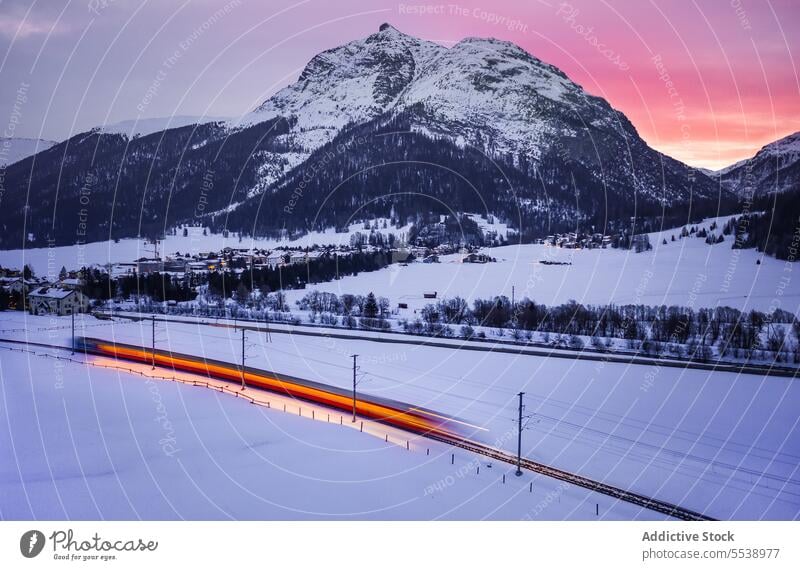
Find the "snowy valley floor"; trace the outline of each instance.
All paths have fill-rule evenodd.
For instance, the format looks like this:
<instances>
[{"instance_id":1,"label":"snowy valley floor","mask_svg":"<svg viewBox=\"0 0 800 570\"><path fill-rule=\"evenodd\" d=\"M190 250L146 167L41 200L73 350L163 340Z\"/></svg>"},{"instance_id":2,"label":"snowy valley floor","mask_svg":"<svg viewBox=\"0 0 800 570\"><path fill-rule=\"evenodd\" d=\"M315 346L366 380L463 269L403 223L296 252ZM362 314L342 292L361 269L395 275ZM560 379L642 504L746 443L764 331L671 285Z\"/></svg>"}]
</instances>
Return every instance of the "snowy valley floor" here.
<instances>
[{"instance_id":1,"label":"snowy valley floor","mask_svg":"<svg viewBox=\"0 0 800 570\"><path fill-rule=\"evenodd\" d=\"M526 297L547 305L560 304L572 299L585 304L608 304L680 305L694 308L728 306L744 311L755 309L768 312L780 308L796 314L800 313L800 289L796 285L794 265L765 255L753 249L732 250L730 236L722 243L711 245L694 236L679 239L681 228L649 233L653 249L642 253L613 249L573 250L534 244L511 245L483 250L496 259L497 263L477 264L460 263L460 255L441 256L441 263L425 264L418 262L404 266L393 264L381 270L288 291L287 296L292 305L311 288L341 294L374 294L388 297L395 308L401 301L409 306L398 316L414 319L414 312L432 301L423 298L425 292L437 291L439 299L458 295L468 300L505 295L510 298L514 286L517 300ZM0 251L0 266L20 268L29 263L38 276L55 280L61 267L77 269L85 265L126 261L151 255L140 240L126 239L119 242L97 242L80 246ZM201 234L194 229L190 236L168 236L161 248L162 253L216 251L224 247L236 248L289 246L302 247L318 244L347 244L351 233L317 232L297 241L252 240ZM722 216L686 226L710 231L713 223L717 224L716 234L731 216ZM555 261L572 265L544 265L541 261ZM349 231L363 231L363 224L356 224Z\"/></svg>"},{"instance_id":2,"label":"snowy valley floor","mask_svg":"<svg viewBox=\"0 0 800 570\"><path fill-rule=\"evenodd\" d=\"M455 450L455 462L451 465L451 448L430 442L417 443L412 450L334 422L329 424L306 417L253 405L232 396L197 387L22 353L2 351L2 396L0 442L0 516L4 519L415 519L659 519L657 514L564 483L531 474L516 478L510 465L487 466L485 459Z\"/></svg>"},{"instance_id":3,"label":"snowy valley floor","mask_svg":"<svg viewBox=\"0 0 800 570\"><path fill-rule=\"evenodd\" d=\"M523 518L535 512L539 518L594 518L595 503L600 503L601 518L647 518L655 515L537 476L532 496L528 492L531 475L499 482L512 469L497 465L476 472L475 457L456 452L456 465L450 466L450 448L430 446L431 456L349 430L253 406L228 395L174 384L159 384L159 394L169 414L181 452L174 457L165 456L158 441L166 437L144 378L74 365L56 390L53 361L2 351L3 422L10 430L2 435L2 454L15 458L3 470L2 516L11 518L97 516L88 491L96 484L109 518L136 517L122 490L131 485L136 495L153 499L135 503L142 517L175 518L306 518L332 515L365 518ZM800 408L800 389L794 379L647 366L460 351L430 347L274 334L270 343L262 334L250 333L246 345L247 364L347 388L353 380L349 354L360 353L360 391L411 403L456 416L484 428L472 437L513 451L515 443L516 392L525 391L527 419L522 451L527 457L724 519L796 519L800 514L800 433L796 409ZM156 338L158 347L238 363L241 357L241 333L197 324L158 324ZM70 320L5 313L0 322L1 337L67 345ZM79 334L150 346L150 323L100 321L88 316L78 320ZM54 492L61 486L83 496L82 508L63 511ZM34 502L46 492L51 495L32 510L25 497ZM80 469L92 475L86 483Z\"/></svg>"}]
</instances>

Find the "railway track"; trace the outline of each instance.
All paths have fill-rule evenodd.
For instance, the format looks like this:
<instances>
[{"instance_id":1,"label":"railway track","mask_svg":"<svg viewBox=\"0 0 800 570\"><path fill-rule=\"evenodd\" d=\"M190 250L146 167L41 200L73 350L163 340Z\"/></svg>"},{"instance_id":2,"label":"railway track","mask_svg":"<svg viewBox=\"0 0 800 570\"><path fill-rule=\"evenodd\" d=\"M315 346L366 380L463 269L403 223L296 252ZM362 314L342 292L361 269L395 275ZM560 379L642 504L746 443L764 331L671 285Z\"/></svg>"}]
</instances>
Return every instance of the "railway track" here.
<instances>
[{"instance_id":1,"label":"railway track","mask_svg":"<svg viewBox=\"0 0 800 570\"><path fill-rule=\"evenodd\" d=\"M716 519L680 506L629 491L579 475L543 464L523 457L520 463L522 468L585 488L674 518L687 521L711 521ZM479 443L465 440L458 440L432 435L426 437L482 455L489 457L495 460L515 465L517 464L517 457Z\"/></svg>"},{"instance_id":2,"label":"railway track","mask_svg":"<svg viewBox=\"0 0 800 570\"><path fill-rule=\"evenodd\" d=\"M520 462L520 466L530 471L591 490L622 501L678 519L688 521L709 521L714 519L701 513L667 502L636 493L538 462L524 458ZM469 451L495 460L513 465L517 464L516 456L477 442L456 436L450 436L441 432L419 431L410 429L415 434ZM71 347L0 338L0 342L35 347L71 351ZM231 369L238 373L239 367L230 364ZM230 380L227 376L220 379Z\"/></svg>"},{"instance_id":3,"label":"railway track","mask_svg":"<svg viewBox=\"0 0 800 570\"><path fill-rule=\"evenodd\" d=\"M337 332L319 325L302 325L303 329L284 323L268 323L245 319L232 323L207 321L202 317L172 317L162 314L150 315L95 311L92 315L107 319L119 318L134 321L143 321L155 317L156 322L194 325L199 324L212 327L231 329L245 329L255 332L301 336L321 337L340 340L358 340L381 343L415 345L436 348L506 354L518 356L528 356L652 366L740 374L797 378L800 373L800 369L770 364L759 364L718 361L704 362L682 359L666 355L648 356L618 352L603 352L587 347L579 351L568 351L532 345L521 345L506 341L495 341L491 344L472 341L457 343L440 341L433 337L418 337L414 335L395 332L376 335L355 334L351 332Z\"/></svg>"}]
</instances>

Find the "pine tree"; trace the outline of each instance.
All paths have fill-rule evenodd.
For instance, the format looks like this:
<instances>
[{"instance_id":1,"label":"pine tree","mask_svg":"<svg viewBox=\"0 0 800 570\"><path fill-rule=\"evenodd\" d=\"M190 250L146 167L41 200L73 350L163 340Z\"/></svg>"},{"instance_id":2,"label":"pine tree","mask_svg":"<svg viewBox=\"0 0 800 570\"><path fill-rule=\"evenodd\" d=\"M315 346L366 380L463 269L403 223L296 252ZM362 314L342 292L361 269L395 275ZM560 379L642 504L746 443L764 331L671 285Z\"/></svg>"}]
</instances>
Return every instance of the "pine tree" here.
<instances>
[{"instance_id":1,"label":"pine tree","mask_svg":"<svg viewBox=\"0 0 800 570\"><path fill-rule=\"evenodd\" d=\"M247 301L249 297L250 293L247 287L244 282L240 282L236 290L236 299L239 304L244 305Z\"/></svg>"},{"instance_id":2,"label":"pine tree","mask_svg":"<svg viewBox=\"0 0 800 570\"><path fill-rule=\"evenodd\" d=\"M378 314L378 305L374 293L370 292L367 297L362 310L363 316L370 318L376 318Z\"/></svg>"}]
</instances>

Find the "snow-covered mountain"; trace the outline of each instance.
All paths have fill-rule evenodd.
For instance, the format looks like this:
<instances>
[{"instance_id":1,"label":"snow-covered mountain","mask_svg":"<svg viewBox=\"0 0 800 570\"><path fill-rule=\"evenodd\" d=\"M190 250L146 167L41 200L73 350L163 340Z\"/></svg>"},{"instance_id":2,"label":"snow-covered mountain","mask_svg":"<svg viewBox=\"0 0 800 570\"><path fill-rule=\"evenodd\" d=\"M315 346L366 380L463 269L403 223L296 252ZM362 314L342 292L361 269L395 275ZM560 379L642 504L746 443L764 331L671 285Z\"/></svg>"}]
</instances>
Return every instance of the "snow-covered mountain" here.
<instances>
[{"instance_id":1,"label":"snow-covered mountain","mask_svg":"<svg viewBox=\"0 0 800 570\"><path fill-rule=\"evenodd\" d=\"M398 106L400 94L428 63L447 50L440 45L403 34L385 23L377 33L316 55L306 66L296 82L278 92L240 120L231 121L230 126L234 128L253 125L277 118L293 118L295 122L289 133L281 137L287 148L284 152L263 154L259 158L265 163L258 185L250 194L256 194L268 187L290 170L308 158L311 152L330 142L348 125L357 124L373 119Z\"/></svg>"},{"instance_id":2,"label":"snow-covered mountain","mask_svg":"<svg viewBox=\"0 0 800 570\"><path fill-rule=\"evenodd\" d=\"M800 132L797 132L764 146L753 157L735 163L714 173L714 177L719 177L723 186L729 190L743 197L756 197L770 193L779 193L800 189Z\"/></svg>"},{"instance_id":3,"label":"snow-covered mountain","mask_svg":"<svg viewBox=\"0 0 800 570\"><path fill-rule=\"evenodd\" d=\"M558 69L537 59L512 43L493 39L467 38L449 48L404 34L385 23L376 34L318 54L306 65L297 82L280 91L239 122L247 126L277 117L298 117L291 137L300 147L310 152L330 141L346 126L372 119L388 111L406 109L416 104L425 104L427 115L418 128L428 126L438 134L473 142L492 139L498 152L525 152L537 157L542 153L540 142L555 131L554 110L581 117L588 124L616 129L623 135L620 118L603 99L590 96Z\"/></svg>"},{"instance_id":4,"label":"snow-covered mountain","mask_svg":"<svg viewBox=\"0 0 800 570\"><path fill-rule=\"evenodd\" d=\"M319 54L309 62L297 80L236 121L199 123L191 117L182 128L172 117L168 124L128 122L78 135L46 151L48 160L37 161L34 173L23 164L6 173L7 192L0 219L0 247L75 239L73 218L81 214L80 195L91 191L92 239L155 233L187 220L202 221L214 228L266 235L300 234L309 231L346 226L361 218L387 217L400 227L426 216L461 211L491 214L526 238L591 226L603 231L630 225L631 218L668 216L690 203L693 215L712 214L732 203L734 196L705 174L649 148L626 117L603 99L589 94L559 70L511 43L492 39L466 38L449 48L416 38L385 24L373 34ZM35 202L25 201L28 187L38 194Z\"/></svg>"},{"instance_id":5,"label":"snow-covered mountain","mask_svg":"<svg viewBox=\"0 0 800 570\"><path fill-rule=\"evenodd\" d=\"M404 34L388 24L383 24L377 33L316 55L307 65L296 82L276 94L231 127L248 126L279 117L296 119L285 139L286 152L259 157L266 162L259 186L250 192L256 196L349 126L402 111L411 116L410 129L437 138L445 138L461 146L468 144L493 157L510 156L516 165L530 163L535 167L555 156L602 172L605 182L615 186L630 185L639 193L667 203L687 198L690 193L706 196L714 192L702 174L648 148L629 121L603 99L589 94L554 66L541 61L513 43L494 39L466 38L449 48ZM639 153L645 159L637 164L633 157ZM661 175L662 166L669 181L666 185ZM623 159L605 165L607 159ZM699 177L701 183L686 182Z\"/></svg>"},{"instance_id":6,"label":"snow-covered mountain","mask_svg":"<svg viewBox=\"0 0 800 570\"><path fill-rule=\"evenodd\" d=\"M10 165L51 147L57 142L48 140L28 138L0 138L0 167Z\"/></svg>"}]
</instances>

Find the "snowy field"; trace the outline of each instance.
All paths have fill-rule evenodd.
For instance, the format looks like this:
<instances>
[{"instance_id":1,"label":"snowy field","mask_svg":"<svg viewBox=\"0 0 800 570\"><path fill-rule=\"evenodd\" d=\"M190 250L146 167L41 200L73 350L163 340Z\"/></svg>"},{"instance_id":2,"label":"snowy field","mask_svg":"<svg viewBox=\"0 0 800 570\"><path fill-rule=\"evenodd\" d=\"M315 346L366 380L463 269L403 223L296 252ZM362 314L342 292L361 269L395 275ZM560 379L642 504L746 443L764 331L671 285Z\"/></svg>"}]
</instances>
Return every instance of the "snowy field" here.
<instances>
[{"instance_id":1,"label":"snowy field","mask_svg":"<svg viewBox=\"0 0 800 570\"><path fill-rule=\"evenodd\" d=\"M79 519L392 519L593 519L597 502L602 519L660 519L654 513L540 476L513 477L513 467L499 464L490 468L476 456L458 451L451 465L451 449L431 443L408 451L404 447L338 424L328 424L297 415L255 406L227 394L127 373L2 350L0 414L0 435L0 519Z\"/></svg>"},{"instance_id":2,"label":"snowy field","mask_svg":"<svg viewBox=\"0 0 800 570\"><path fill-rule=\"evenodd\" d=\"M611 363L461 351L419 346L273 334L269 344L262 333L248 333L246 351L248 364L348 388L352 382L351 354L359 353L359 391L412 403L455 416L481 427L472 437L514 452L517 392L525 391L526 417L523 452L527 457L681 505L721 519L795 519L800 517L800 436L797 413L800 403L800 388L794 379ZM197 324L158 324L156 338L158 347L235 362L241 361L241 333ZM69 320L6 313L0 322L1 336L43 342L68 342ZM81 334L149 346L150 323L98 321L86 316ZM8 361L3 353L4 391L17 382L35 393L39 385L49 399L53 376L17 360ZM443 516L463 517L520 518L506 509L486 515L468 509ZM428 518L433 511L411 508L384 514L389 518ZM571 513L548 509L544 518L588 518L584 508ZM143 382L134 376L113 382L114 390L123 392ZM397 492L419 491L419 483L392 481ZM5 397L5 414L26 409ZM207 418L180 404L174 406L191 418ZM78 374L79 384L90 382L81 389L93 391L94 381ZM435 468L439 478L448 476L446 463ZM613 516L623 518L631 514L613 509ZM125 421L126 429L138 429L138 423ZM26 436L39 440L37 432Z\"/></svg>"},{"instance_id":3,"label":"snowy field","mask_svg":"<svg viewBox=\"0 0 800 570\"><path fill-rule=\"evenodd\" d=\"M0 350L2 383L0 446L0 518L305 518L454 519L497 518L591 519L599 502L602 518L653 518L654 514L531 474L499 484L507 465L491 466L462 451L450 466L450 447L409 448L385 441L374 426L364 433L248 404L229 395L173 383L151 383L144 376L72 363L60 370L52 359ZM351 354L359 354L359 391L427 407L480 427L470 437L515 452L517 392L525 391L524 456L723 519L800 519L800 391L796 379L638 365L454 350L444 348L280 334L250 333L246 345L247 364L347 388L352 382ZM385 296L408 305L398 316L412 318L427 302L422 293L436 290L438 298L458 295L469 299L513 294L550 305L573 299L586 304L631 303L770 310L777 308L800 314L800 289L791 285L793 266L750 250L732 250L728 241L712 246L693 236L679 240L680 228L650 234L653 250L639 254L617 250L570 250L538 245L514 245L486 250L498 263L462 264L457 256L443 256L440 264L411 263L313 286L324 291ZM74 247L0 252L0 266L31 264L40 276L87 264L127 261L150 254L139 239ZM240 332L197 324L158 323L157 347L240 363ZM230 247L347 243L360 224L343 234L324 232L293 242L253 241L207 235L195 227L189 237L169 236L161 252L198 252ZM0 312L0 337L66 345L69 341L69 319ZM81 315L77 334L150 346L150 322L104 321ZM160 442L174 435L181 452L169 455ZM291 303L309 290L287 291ZM169 435L160 419L166 409L169 414ZM696 227L710 229L711 219Z\"/></svg>"},{"instance_id":4,"label":"snowy field","mask_svg":"<svg viewBox=\"0 0 800 570\"><path fill-rule=\"evenodd\" d=\"M671 304L698 308L703 307L728 306L744 310L756 309L770 311L777 307L800 314L800 287L786 285L783 279L791 275L792 266L759 253L754 249L732 251L730 237L722 244L708 245L702 238L690 237L679 240L680 228L651 234L652 251L640 253L611 249L573 250L534 244L516 245L487 249L487 253L497 259L497 263L477 264L460 263L460 255L442 256L439 264L412 263L405 267L393 265L379 271L346 277L337 281L315 285L315 289L337 293L366 294L370 292L390 298L396 308L398 302L408 303L409 309L400 313L413 319L413 313L432 301L422 298L425 292L436 291L439 298L459 296L469 300L505 295L511 298L513 286L517 300L526 297L547 305L560 304L572 299L585 304L626 303L652 305ZM286 291L291 302L303 297L304 290ZM565 262L572 265L543 265L541 261ZM697 225L708 228L713 219ZM728 218L716 218L720 226ZM670 241L674 233L677 241Z\"/></svg>"}]
</instances>

